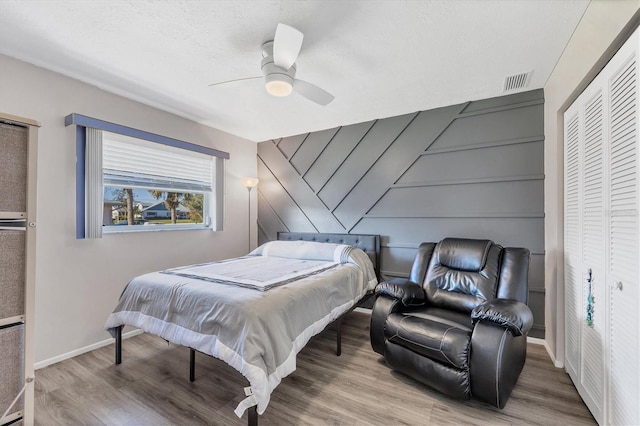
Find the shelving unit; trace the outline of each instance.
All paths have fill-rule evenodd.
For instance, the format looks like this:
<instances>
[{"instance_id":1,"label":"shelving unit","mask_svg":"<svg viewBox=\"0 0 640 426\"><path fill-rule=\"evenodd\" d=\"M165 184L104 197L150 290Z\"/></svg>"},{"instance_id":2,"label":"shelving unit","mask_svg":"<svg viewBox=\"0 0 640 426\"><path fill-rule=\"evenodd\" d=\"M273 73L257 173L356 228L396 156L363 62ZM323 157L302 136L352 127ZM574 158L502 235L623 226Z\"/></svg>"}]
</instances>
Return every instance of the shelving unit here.
<instances>
[{"instance_id":1,"label":"shelving unit","mask_svg":"<svg viewBox=\"0 0 640 426\"><path fill-rule=\"evenodd\" d=\"M0 424L29 425L34 424L34 393L33 385L34 369L33 335L35 274L36 202L36 176L38 123L31 120L0 113L0 268Z\"/></svg>"}]
</instances>

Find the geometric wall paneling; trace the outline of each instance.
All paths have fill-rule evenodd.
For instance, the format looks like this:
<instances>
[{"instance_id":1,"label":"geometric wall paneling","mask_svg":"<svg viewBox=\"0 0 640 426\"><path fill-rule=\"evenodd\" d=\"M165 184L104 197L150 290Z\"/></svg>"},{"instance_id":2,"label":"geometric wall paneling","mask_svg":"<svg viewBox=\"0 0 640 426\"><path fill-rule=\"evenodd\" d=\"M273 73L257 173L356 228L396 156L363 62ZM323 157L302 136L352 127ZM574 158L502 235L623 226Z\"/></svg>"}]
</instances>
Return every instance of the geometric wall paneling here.
<instances>
[{"instance_id":1,"label":"geometric wall paneling","mask_svg":"<svg viewBox=\"0 0 640 426\"><path fill-rule=\"evenodd\" d=\"M539 338L544 338L545 304L545 294L544 289L537 288L535 289L530 289L529 292L528 305L533 312L536 312L537 316L528 336Z\"/></svg>"},{"instance_id":2,"label":"geometric wall paneling","mask_svg":"<svg viewBox=\"0 0 640 426\"><path fill-rule=\"evenodd\" d=\"M516 143L510 142L487 146L475 146L471 156L468 147L454 150L443 150L429 149L401 178L398 183L430 182L474 179L507 178L515 176L535 176L540 179L544 177L538 174L544 167L542 139L538 138ZM476 164L484 164L482 168L477 167Z\"/></svg>"},{"instance_id":3,"label":"geometric wall paneling","mask_svg":"<svg viewBox=\"0 0 640 426\"><path fill-rule=\"evenodd\" d=\"M291 196L284 188L262 161L258 160L258 176L260 176L260 190L258 194L258 209L261 215L261 219L258 225L269 235L277 235L277 231L287 231L289 227L299 230L299 232L318 232L312 223L299 207ZM268 198L264 198L264 194L269 194Z\"/></svg>"},{"instance_id":4,"label":"geometric wall paneling","mask_svg":"<svg viewBox=\"0 0 640 426\"><path fill-rule=\"evenodd\" d=\"M460 183L444 184L432 183L424 185L393 186L364 217L395 217L399 218L418 217L454 217L462 215L472 218L479 217L518 217L535 215L542 218L543 212L538 210L543 202L543 180L521 180L468 183Z\"/></svg>"},{"instance_id":5,"label":"geometric wall paneling","mask_svg":"<svg viewBox=\"0 0 640 426\"><path fill-rule=\"evenodd\" d=\"M537 112L543 111L543 99L534 102L520 103L516 105L506 105L502 107L494 108L487 112L483 110L471 113L461 114L458 118L438 139L433 145L435 149L445 147L451 148L471 143L476 144L499 141L507 141L530 137L541 136L539 128L543 128L543 116ZM506 127L504 123L510 123Z\"/></svg>"},{"instance_id":6,"label":"geometric wall paneling","mask_svg":"<svg viewBox=\"0 0 640 426\"><path fill-rule=\"evenodd\" d=\"M290 159L295 153L309 134L304 134L284 138L280 139L277 143L278 148L287 159Z\"/></svg>"},{"instance_id":7,"label":"geometric wall paneling","mask_svg":"<svg viewBox=\"0 0 640 426\"><path fill-rule=\"evenodd\" d=\"M24 142L28 131L25 127L17 126L0 122L0 132L2 132L2 146L0 150L0 195L0 212L26 212L27 177L27 146Z\"/></svg>"},{"instance_id":8,"label":"geometric wall paneling","mask_svg":"<svg viewBox=\"0 0 640 426\"><path fill-rule=\"evenodd\" d=\"M530 306L534 313L533 337L544 337L544 166L543 91L537 90L517 94L455 105L264 142L258 144L258 176L261 180L258 203L259 243L275 239L278 231L307 232L342 232L382 235L381 273L387 277L407 276L418 245L423 241L437 241L445 237L489 238L505 246L528 247L531 251L530 286Z\"/></svg>"},{"instance_id":9,"label":"geometric wall paneling","mask_svg":"<svg viewBox=\"0 0 640 426\"><path fill-rule=\"evenodd\" d=\"M349 230L368 212L385 193L419 157L450 124L453 119L463 106L457 105L419 113L415 119L395 137L389 147L362 177L336 209L334 213L338 219Z\"/></svg>"},{"instance_id":10,"label":"geometric wall paneling","mask_svg":"<svg viewBox=\"0 0 640 426\"><path fill-rule=\"evenodd\" d=\"M330 233L344 233L345 229L327 209L313 191L285 158L281 154L276 145L270 142L258 144L258 154L260 161L262 161L289 196L294 200L297 206L314 226L317 232Z\"/></svg>"},{"instance_id":11,"label":"geometric wall paneling","mask_svg":"<svg viewBox=\"0 0 640 426\"><path fill-rule=\"evenodd\" d=\"M299 175L304 176L335 135L338 129L332 129L311 133L304 141L289 160L290 164L295 168Z\"/></svg>"},{"instance_id":12,"label":"geometric wall paneling","mask_svg":"<svg viewBox=\"0 0 640 426\"><path fill-rule=\"evenodd\" d=\"M332 212L353 189L359 181L389 147L393 141L417 115L416 113L378 120L352 151L346 154L346 157L339 167L318 193L318 196Z\"/></svg>"},{"instance_id":13,"label":"geometric wall paneling","mask_svg":"<svg viewBox=\"0 0 640 426\"><path fill-rule=\"evenodd\" d=\"M342 127L323 151L315 160L310 168L304 175L305 180L316 193L320 191L362 139L372 127L375 121L368 122Z\"/></svg>"},{"instance_id":14,"label":"geometric wall paneling","mask_svg":"<svg viewBox=\"0 0 640 426\"><path fill-rule=\"evenodd\" d=\"M405 247L411 247L414 251L422 241L438 241L446 237L489 238L505 246L521 246L529 248L532 253L544 253L544 242L542 237L544 233L544 218L496 218L442 217L440 218L407 218L403 219L391 218L363 218L351 233L366 234L378 233L383 236L382 245ZM539 286L544 287L543 281L539 283L529 283L530 287Z\"/></svg>"},{"instance_id":15,"label":"geometric wall paneling","mask_svg":"<svg viewBox=\"0 0 640 426\"><path fill-rule=\"evenodd\" d=\"M515 107L524 105L532 101L539 103L544 100L542 90L533 90L531 91L523 92L512 95L498 97L480 100L472 101L463 112L463 114L472 113L481 111L486 112L490 111L496 108L502 108L508 105Z\"/></svg>"}]
</instances>

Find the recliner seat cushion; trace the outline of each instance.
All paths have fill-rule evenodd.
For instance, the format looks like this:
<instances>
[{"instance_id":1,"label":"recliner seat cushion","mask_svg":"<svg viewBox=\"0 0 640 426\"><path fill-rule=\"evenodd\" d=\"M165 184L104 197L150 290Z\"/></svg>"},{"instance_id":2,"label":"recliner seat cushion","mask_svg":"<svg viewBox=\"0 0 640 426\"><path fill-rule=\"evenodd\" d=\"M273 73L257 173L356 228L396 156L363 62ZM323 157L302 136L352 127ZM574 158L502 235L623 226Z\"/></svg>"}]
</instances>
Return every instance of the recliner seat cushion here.
<instances>
[{"instance_id":1,"label":"recliner seat cushion","mask_svg":"<svg viewBox=\"0 0 640 426\"><path fill-rule=\"evenodd\" d=\"M469 313L477 306L486 301L496 298L500 269L501 253L502 247L489 240L464 240L452 238L447 238L438 243L434 250L427 272L423 286L427 297L428 304L448 309L453 309Z\"/></svg>"},{"instance_id":2,"label":"recliner seat cushion","mask_svg":"<svg viewBox=\"0 0 640 426\"><path fill-rule=\"evenodd\" d=\"M458 327L450 321L440 322L435 317L431 319L404 313L393 313L387 319L384 332L387 341L404 347L416 353L460 370L467 370L469 365L471 329Z\"/></svg>"}]
</instances>

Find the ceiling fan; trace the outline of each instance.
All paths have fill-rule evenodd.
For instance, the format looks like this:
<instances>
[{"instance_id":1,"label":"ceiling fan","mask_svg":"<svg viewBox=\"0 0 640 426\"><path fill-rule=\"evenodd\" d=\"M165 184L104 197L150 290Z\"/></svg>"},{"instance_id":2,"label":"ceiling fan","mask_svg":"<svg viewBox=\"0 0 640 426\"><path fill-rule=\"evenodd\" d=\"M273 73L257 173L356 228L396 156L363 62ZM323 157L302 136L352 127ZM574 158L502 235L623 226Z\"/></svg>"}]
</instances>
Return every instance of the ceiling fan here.
<instances>
[{"instance_id":1,"label":"ceiling fan","mask_svg":"<svg viewBox=\"0 0 640 426\"><path fill-rule=\"evenodd\" d=\"M272 41L265 42L262 46L262 56L261 67L263 76L251 77L231 80L208 85L213 86L244 80L264 78L266 91L273 96L281 97L290 95L293 91L320 105L325 106L333 100L334 96L314 84L295 78L296 72L296 66L295 62L300 52L304 36L301 32L290 26L279 23Z\"/></svg>"}]
</instances>

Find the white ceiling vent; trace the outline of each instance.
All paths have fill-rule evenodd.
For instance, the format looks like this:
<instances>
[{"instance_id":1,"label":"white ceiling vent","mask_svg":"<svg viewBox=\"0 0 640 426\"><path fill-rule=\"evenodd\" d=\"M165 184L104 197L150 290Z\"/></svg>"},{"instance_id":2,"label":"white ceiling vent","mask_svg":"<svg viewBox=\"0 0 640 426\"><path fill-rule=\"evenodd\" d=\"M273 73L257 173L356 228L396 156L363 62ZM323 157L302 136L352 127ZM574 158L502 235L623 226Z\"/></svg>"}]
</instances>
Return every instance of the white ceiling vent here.
<instances>
[{"instance_id":1,"label":"white ceiling vent","mask_svg":"<svg viewBox=\"0 0 640 426\"><path fill-rule=\"evenodd\" d=\"M528 86L533 71L529 71L524 73L513 75L505 77L503 91L506 92L520 89L525 88Z\"/></svg>"}]
</instances>

